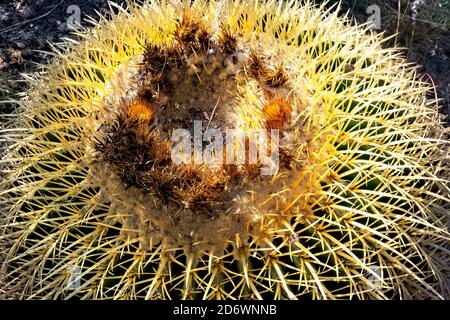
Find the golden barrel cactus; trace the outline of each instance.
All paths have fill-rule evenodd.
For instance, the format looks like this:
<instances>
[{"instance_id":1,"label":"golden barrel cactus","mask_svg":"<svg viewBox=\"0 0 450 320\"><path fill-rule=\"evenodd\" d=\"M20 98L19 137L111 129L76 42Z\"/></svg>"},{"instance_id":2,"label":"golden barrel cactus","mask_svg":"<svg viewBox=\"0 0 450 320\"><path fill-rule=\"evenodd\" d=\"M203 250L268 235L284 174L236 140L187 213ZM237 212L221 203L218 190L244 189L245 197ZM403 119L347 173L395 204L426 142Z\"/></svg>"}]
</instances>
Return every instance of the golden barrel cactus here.
<instances>
[{"instance_id":1,"label":"golden barrel cactus","mask_svg":"<svg viewBox=\"0 0 450 320\"><path fill-rule=\"evenodd\" d=\"M449 201L448 140L428 84L417 75L416 68L405 61L397 49L384 48L382 36L371 34L368 26L353 26L333 10L302 2L226 0L130 2L109 17L102 17L88 30L77 32L78 40L55 45L55 58L29 78L32 87L22 99L14 121L3 132L0 233L2 284L23 298L138 299L375 299L444 298L449 295L444 276L448 269L449 235L445 220ZM202 135L190 150L191 135Z\"/></svg>"}]
</instances>

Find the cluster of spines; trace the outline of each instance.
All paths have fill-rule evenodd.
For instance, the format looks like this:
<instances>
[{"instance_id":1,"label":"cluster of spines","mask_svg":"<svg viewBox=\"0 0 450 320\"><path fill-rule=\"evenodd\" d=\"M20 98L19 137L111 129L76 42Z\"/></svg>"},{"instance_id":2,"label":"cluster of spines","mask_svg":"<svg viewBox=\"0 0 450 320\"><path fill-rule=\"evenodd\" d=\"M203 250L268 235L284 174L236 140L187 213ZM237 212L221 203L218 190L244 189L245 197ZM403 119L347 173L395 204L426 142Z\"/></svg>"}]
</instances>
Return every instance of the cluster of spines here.
<instances>
[{"instance_id":1,"label":"cluster of spines","mask_svg":"<svg viewBox=\"0 0 450 320\"><path fill-rule=\"evenodd\" d=\"M95 162L112 164L126 185L138 187L147 195L158 195L165 204L170 198L188 208L199 209L200 205L208 210L210 206L204 204L209 202L213 205L215 201L220 200L228 182L239 179L234 165L223 164L221 169L214 172L205 166L191 165L176 166L171 163L169 142L161 143L162 136L155 124L159 110L154 98L160 91L169 96L175 88L167 77L167 73L174 68L182 68L185 61L185 55L200 51L207 52L211 49L217 50L228 56L236 52L238 41L223 24L217 41L213 41L211 36L199 22L185 14L177 23L174 35L175 43L163 48L151 43L147 44L143 52L141 65L138 74L138 97L124 107L120 106L112 126L100 135L104 137L97 140L94 147L99 157ZM282 66L275 69L269 68L267 61L253 50L246 65L250 75L269 89L274 89L285 85L288 79L286 72ZM290 99L272 94L269 90L265 90L265 97L267 101L263 106L262 111L267 129L284 129L290 118L292 108ZM249 140L245 142L246 157L245 170L249 178L254 177L260 165L249 165L248 160ZM284 160L292 158L286 148L284 149Z\"/></svg>"}]
</instances>

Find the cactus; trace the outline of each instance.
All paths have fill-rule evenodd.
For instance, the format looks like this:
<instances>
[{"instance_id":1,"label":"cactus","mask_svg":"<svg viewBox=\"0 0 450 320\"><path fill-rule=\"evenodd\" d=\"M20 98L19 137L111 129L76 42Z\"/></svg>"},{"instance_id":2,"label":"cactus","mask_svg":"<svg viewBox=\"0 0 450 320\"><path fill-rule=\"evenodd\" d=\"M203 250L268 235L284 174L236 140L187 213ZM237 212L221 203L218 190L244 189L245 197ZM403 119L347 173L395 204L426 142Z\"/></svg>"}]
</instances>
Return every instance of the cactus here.
<instances>
[{"instance_id":1,"label":"cactus","mask_svg":"<svg viewBox=\"0 0 450 320\"><path fill-rule=\"evenodd\" d=\"M126 8L116 6L110 17L101 17L90 29L77 32L77 39L54 45L54 57L38 74L28 75L31 88L20 100L16 118L2 133L2 140L6 142L2 158L0 237L3 286L27 299L228 299L421 299L449 297L444 275L448 267L449 234L445 219L449 201L448 140L429 83L417 75L416 67L409 64L397 49L383 47L383 37L371 33L368 26L354 26L334 8L317 7L309 3L265 1L198 0L192 1L129 2ZM278 159L246 161L256 141L249 137L231 146L246 156L241 163L195 161L187 163L174 161L172 132L177 129L192 131L196 123L208 128L263 132L268 137L259 144L266 152L278 133ZM267 163L276 170L271 175L260 174Z\"/></svg>"}]
</instances>

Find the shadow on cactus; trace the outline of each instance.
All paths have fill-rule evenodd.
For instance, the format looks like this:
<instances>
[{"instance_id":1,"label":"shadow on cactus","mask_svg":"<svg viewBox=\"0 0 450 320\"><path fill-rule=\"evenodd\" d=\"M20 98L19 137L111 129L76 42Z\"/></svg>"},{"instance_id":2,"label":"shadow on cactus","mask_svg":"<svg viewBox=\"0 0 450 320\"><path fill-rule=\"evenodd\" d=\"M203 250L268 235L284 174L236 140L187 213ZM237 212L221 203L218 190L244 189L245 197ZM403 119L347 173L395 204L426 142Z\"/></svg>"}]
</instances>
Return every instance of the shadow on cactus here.
<instances>
[{"instance_id":1,"label":"shadow on cactus","mask_svg":"<svg viewBox=\"0 0 450 320\"><path fill-rule=\"evenodd\" d=\"M30 76L31 88L21 101L16 120L1 133L6 144L2 161L5 174L0 186L2 213L0 222L2 253L2 282L23 298L146 299L369 299L448 298L444 275L448 266L449 234L445 222L449 200L448 145L435 100L427 96L431 88L394 49L383 49L381 36L372 35L365 26L352 26L332 9L297 3L284 4L273 1L201 1L132 3L78 34L78 40L55 45L55 58L38 74ZM189 134L199 130L262 132L263 139L246 138L228 144L224 154L214 149L214 163L193 157L192 162L175 162L173 132L180 128ZM264 151L273 151L276 139L277 157L266 163L260 154L250 162L252 146L258 143ZM218 135L183 153L188 156L221 144ZM231 154L244 156L241 162L223 160ZM261 174L267 163L273 170L272 174Z\"/></svg>"}]
</instances>

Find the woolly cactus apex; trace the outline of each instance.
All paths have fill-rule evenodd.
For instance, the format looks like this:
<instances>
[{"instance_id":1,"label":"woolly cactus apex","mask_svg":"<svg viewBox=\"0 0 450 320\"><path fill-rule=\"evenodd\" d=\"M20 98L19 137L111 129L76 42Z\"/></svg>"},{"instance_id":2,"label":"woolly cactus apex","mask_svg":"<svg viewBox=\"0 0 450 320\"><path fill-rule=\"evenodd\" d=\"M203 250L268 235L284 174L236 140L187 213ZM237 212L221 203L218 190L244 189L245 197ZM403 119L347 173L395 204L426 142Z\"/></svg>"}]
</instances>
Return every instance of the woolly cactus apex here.
<instances>
[{"instance_id":1,"label":"woolly cactus apex","mask_svg":"<svg viewBox=\"0 0 450 320\"><path fill-rule=\"evenodd\" d=\"M449 235L445 223L446 207L449 203L448 146L435 101L427 96L431 88L394 49L383 49L381 37L372 34L363 26L352 26L333 10L295 2L201 0L193 1L130 2L127 8L95 23L91 30L78 33L79 40L55 46L55 59L30 78L32 88L21 101L16 120L2 134L7 143L2 161L5 172L0 185L1 209L2 282L25 298L145 299L294 299L298 298L331 299L445 298L448 294L444 277L448 262ZM218 145L230 135L209 137L179 158L179 139L208 129L222 133L239 130L245 138L228 143L223 154L216 149L207 160L196 153ZM253 162L249 161L255 144L276 157L257 155ZM229 161L230 154L243 157L243 161Z\"/></svg>"}]
</instances>

